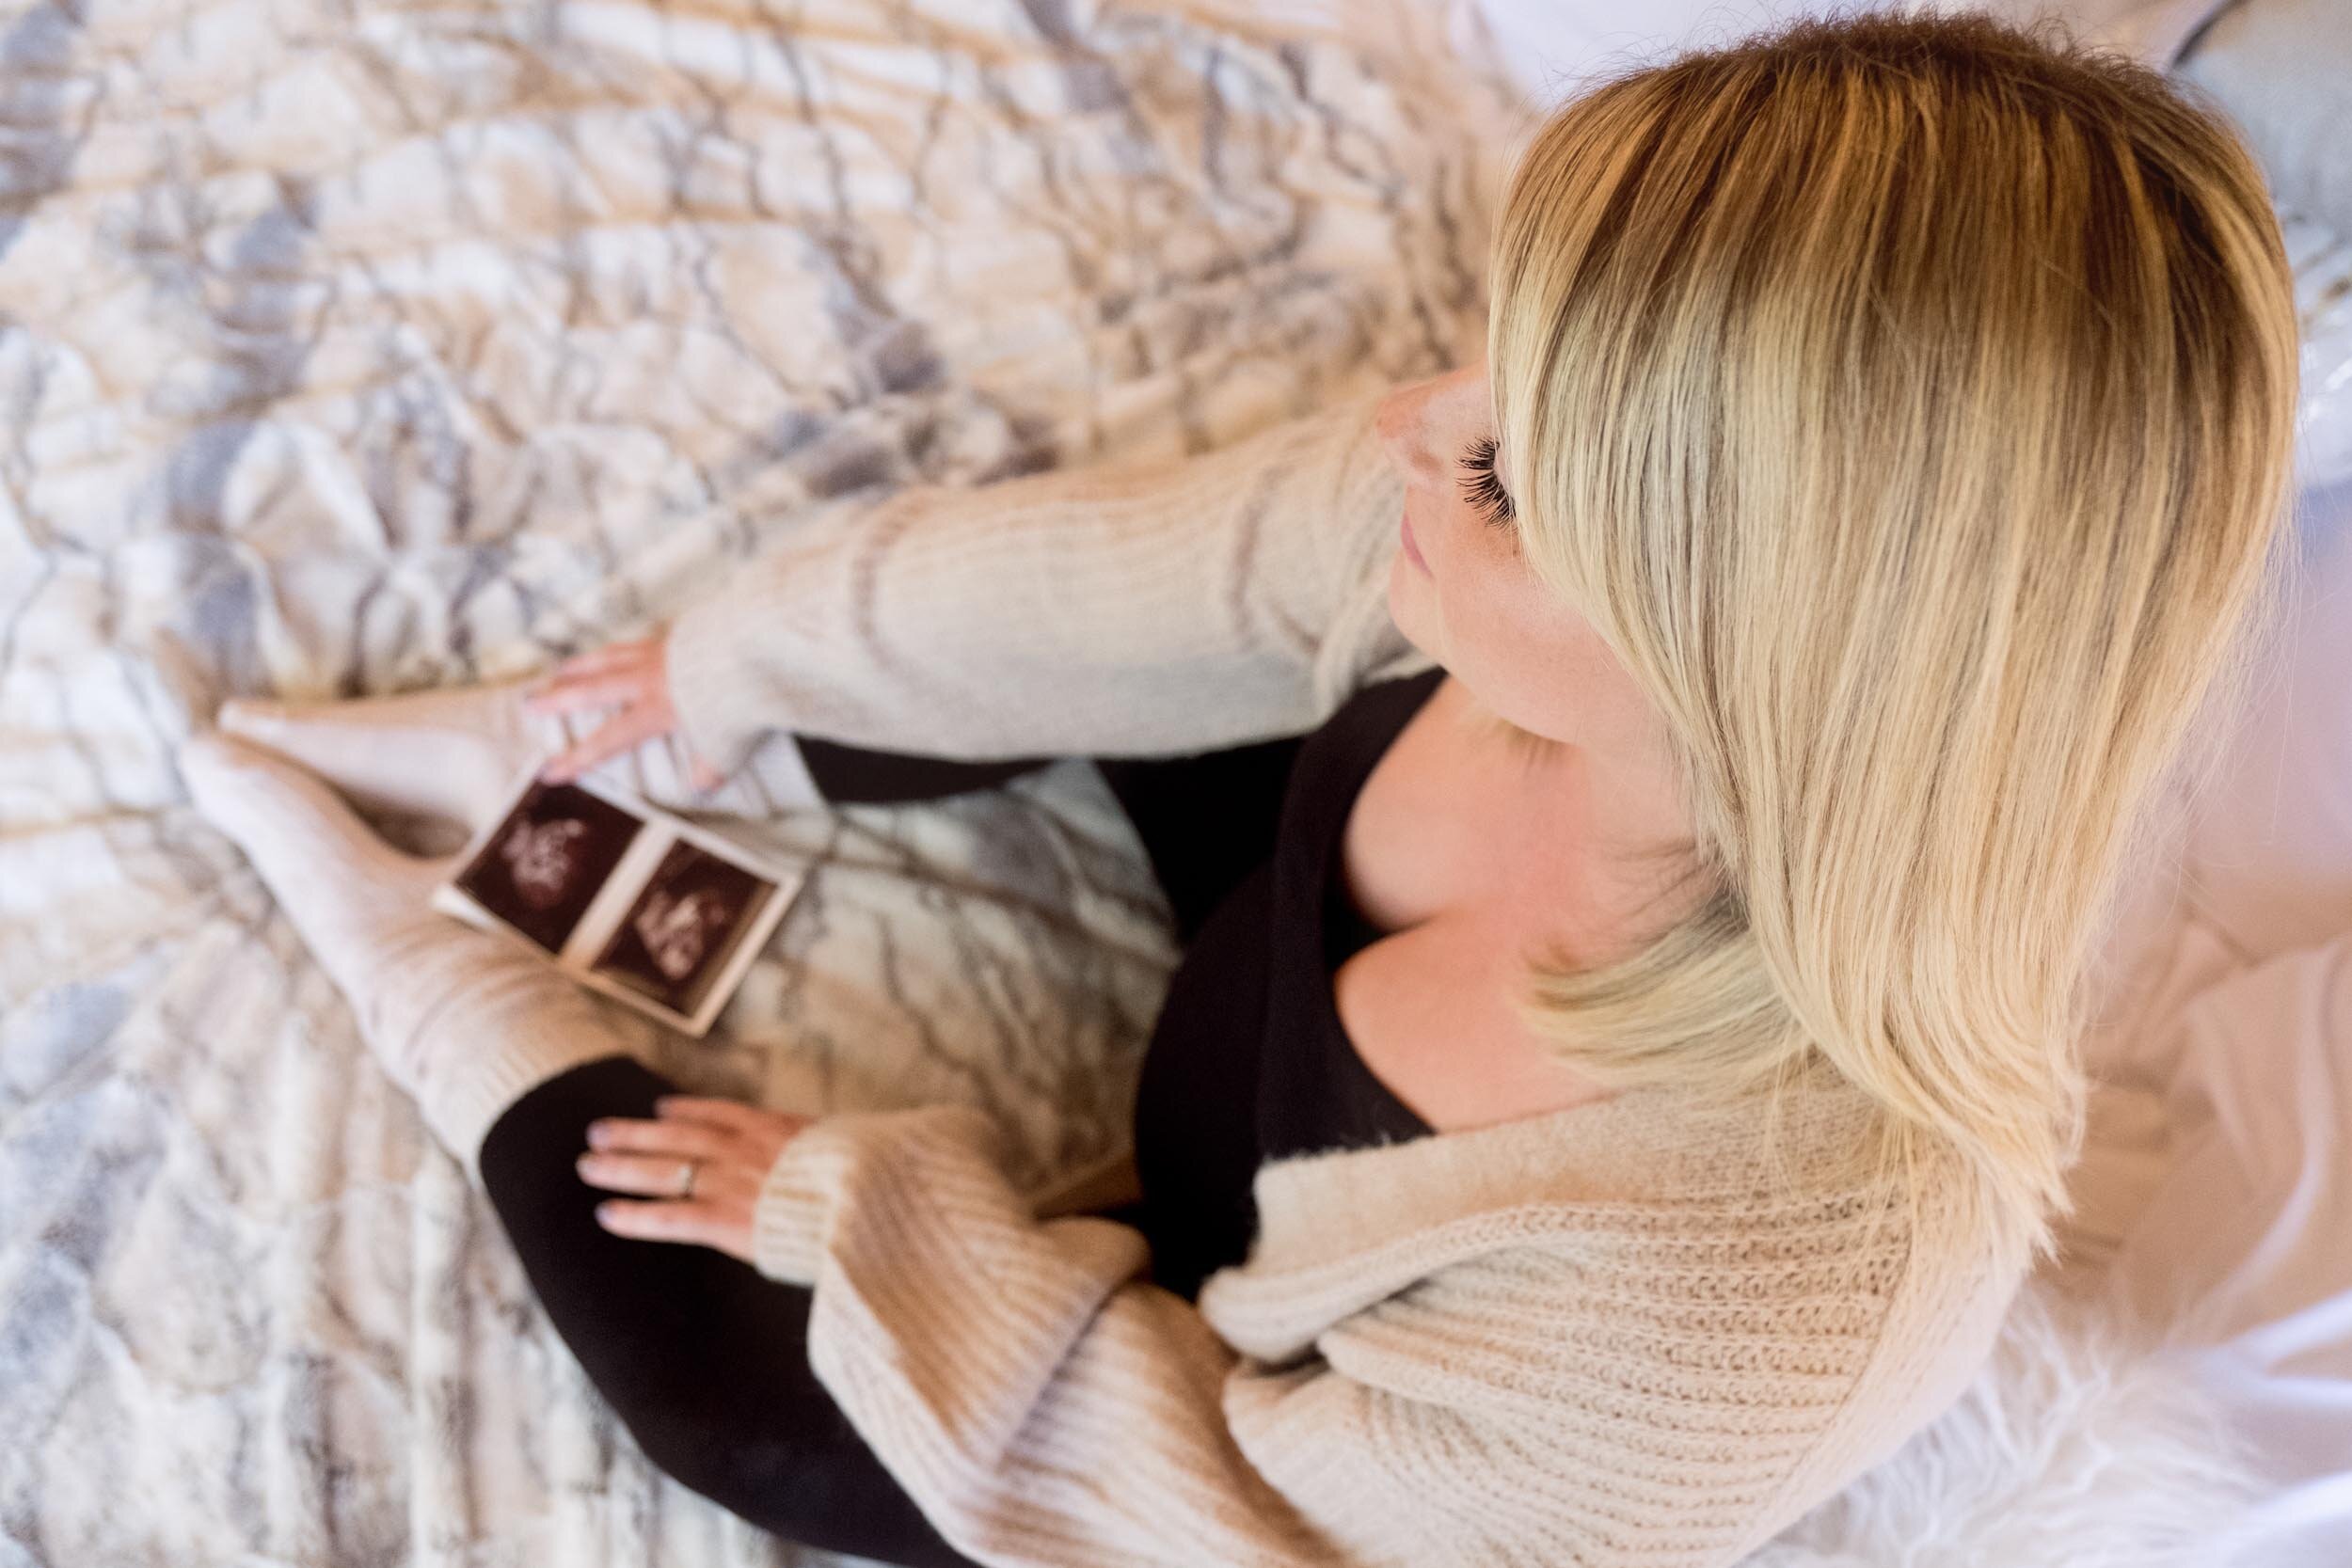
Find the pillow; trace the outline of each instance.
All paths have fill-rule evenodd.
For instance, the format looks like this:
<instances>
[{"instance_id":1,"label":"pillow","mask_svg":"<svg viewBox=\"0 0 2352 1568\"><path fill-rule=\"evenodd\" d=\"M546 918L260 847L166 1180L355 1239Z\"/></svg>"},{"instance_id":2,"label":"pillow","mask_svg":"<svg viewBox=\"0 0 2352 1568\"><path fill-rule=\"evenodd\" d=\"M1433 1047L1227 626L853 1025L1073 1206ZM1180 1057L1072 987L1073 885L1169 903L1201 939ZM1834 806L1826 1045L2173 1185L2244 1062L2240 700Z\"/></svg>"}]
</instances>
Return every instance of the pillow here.
<instances>
[{"instance_id":1,"label":"pillow","mask_svg":"<svg viewBox=\"0 0 2352 1568\"><path fill-rule=\"evenodd\" d=\"M2017 22L2055 13L2079 33L2157 65L2169 65L2197 28L2230 0L1448 0L1450 34L1460 43L1478 39L1516 84L1545 107L1571 95L1590 75L1664 59L1681 49L1725 43L1800 16L1881 9L1948 12L1981 10ZM2311 0L2314 7L2342 0Z\"/></svg>"},{"instance_id":2,"label":"pillow","mask_svg":"<svg viewBox=\"0 0 2352 1568\"><path fill-rule=\"evenodd\" d=\"M2344 0L2240 0L2223 10L2197 39L2177 69L2179 74L2212 94L2239 123L2265 166L2279 206L2318 221L2339 236L2352 236L2352 18Z\"/></svg>"},{"instance_id":3,"label":"pillow","mask_svg":"<svg viewBox=\"0 0 2352 1568\"><path fill-rule=\"evenodd\" d=\"M1984 8L2019 20L2052 13L2066 19L2077 33L2159 67L2172 66L2200 27L2231 4L2231 0L2010 0L1986 5Z\"/></svg>"}]
</instances>

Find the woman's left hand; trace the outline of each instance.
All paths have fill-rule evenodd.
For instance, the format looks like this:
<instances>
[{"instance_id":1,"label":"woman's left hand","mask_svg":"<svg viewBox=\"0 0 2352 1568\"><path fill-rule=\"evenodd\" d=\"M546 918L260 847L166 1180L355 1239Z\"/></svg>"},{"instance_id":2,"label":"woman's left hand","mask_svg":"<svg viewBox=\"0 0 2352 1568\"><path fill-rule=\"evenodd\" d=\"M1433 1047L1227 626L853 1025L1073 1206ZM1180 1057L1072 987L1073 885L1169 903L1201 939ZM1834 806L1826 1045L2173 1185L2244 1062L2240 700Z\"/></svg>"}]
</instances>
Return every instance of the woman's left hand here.
<instances>
[{"instance_id":1,"label":"woman's left hand","mask_svg":"<svg viewBox=\"0 0 2352 1568\"><path fill-rule=\"evenodd\" d=\"M717 1099L675 1095L656 1101L657 1119L601 1117L588 1127L589 1150L577 1162L580 1174L588 1185L649 1200L607 1200L596 1206L597 1220L618 1236L707 1245L753 1263L753 1216L759 1189L785 1145L810 1122L810 1118Z\"/></svg>"}]
</instances>

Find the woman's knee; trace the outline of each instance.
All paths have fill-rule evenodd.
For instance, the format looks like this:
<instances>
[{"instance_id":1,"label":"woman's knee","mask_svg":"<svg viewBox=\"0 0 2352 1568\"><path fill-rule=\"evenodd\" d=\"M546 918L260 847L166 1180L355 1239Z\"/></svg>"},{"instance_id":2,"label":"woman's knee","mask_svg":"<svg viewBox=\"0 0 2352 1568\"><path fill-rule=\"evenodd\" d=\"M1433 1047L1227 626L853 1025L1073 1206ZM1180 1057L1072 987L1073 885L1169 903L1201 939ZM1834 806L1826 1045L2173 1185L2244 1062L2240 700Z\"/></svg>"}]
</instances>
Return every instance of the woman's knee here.
<instances>
[{"instance_id":1,"label":"woman's knee","mask_svg":"<svg viewBox=\"0 0 2352 1568\"><path fill-rule=\"evenodd\" d=\"M684 1402L668 1408L641 1407L621 1417L649 1461L687 1488L764 1529L799 1544L925 1568L968 1561L952 1551L834 1406L780 1398L773 1408L754 1413L736 1407Z\"/></svg>"}]
</instances>

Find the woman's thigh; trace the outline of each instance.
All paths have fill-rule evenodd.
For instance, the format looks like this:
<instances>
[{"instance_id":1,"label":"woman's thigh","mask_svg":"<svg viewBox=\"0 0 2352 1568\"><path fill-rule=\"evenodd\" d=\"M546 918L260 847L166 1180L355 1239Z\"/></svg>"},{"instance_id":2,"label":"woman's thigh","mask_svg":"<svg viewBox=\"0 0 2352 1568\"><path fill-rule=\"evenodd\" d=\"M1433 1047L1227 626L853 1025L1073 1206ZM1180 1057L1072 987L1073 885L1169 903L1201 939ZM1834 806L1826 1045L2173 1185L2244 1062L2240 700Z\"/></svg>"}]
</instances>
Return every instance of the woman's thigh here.
<instances>
[{"instance_id":1,"label":"woman's thigh","mask_svg":"<svg viewBox=\"0 0 2352 1568\"><path fill-rule=\"evenodd\" d=\"M536 1087L505 1113L484 1144L480 1164L487 1194L549 1319L593 1383L654 1463L690 1487L786 1540L918 1568L967 1568L971 1561L946 1543L854 1431L808 1365L805 1347L811 1291L769 1279L733 1258L707 1248L618 1238L596 1225L593 1210L604 1194L582 1181L575 1168L589 1122L600 1117L652 1117L656 1098L677 1087L632 1058L616 1056L583 1065Z\"/></svg>"},{"instance_id":2,"label":"woman's thigh","mask_svg":"<svg viewBox=\"0 0 2352 1568\"><path fill-rule=\"evenodd\" d=\"M898 803L938 799L996 786L1050 765L1056 758L1042 756L984 761L971 761L850 746L796 734L791 738L817 790L830 804Z\"/></svg>"},{"instance_id":3,"label":"woman's thigh","mask_svg":"<svg viewBox=\"0 0 2352 1568\"><path fill-rule=\"evenodd\" d=\"M1246 746L1163 757L1090 758L1135 829L1173 913L1177 939L1187 943L1228 893L1272 854L1291 768L1301 738L1284 737ZM1041 757L976 762L866 749L796 736L794 739L816 787L831 803L899 802L935 799L1000 785L1056 760Z\"/></svg>"}]
</instances>

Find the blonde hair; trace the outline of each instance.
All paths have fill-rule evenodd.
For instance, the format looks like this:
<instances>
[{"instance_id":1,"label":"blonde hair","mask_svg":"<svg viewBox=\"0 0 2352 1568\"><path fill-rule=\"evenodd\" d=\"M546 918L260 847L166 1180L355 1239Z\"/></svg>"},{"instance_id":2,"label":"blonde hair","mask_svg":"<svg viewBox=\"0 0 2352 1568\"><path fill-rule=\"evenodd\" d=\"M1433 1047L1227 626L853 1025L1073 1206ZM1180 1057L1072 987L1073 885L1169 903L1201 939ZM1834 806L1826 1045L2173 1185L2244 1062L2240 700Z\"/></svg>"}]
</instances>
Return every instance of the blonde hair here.
<instances>
[{"instance_id":1,"label":"blonde hair","mask_svg":"<svg viewBox=\"0 0 2352 1568\"><path fill-rule=\"evenodd\" d=\"M2201 704L2232 702L2254 664L2246 631L2268 617L2296 396L2296 317L2283 246L2258 167L2230 127L2149 70L2082 47L2051 24L2026 31L1981 17L1877 17L1805 22L1611 80L1553 112L1514 166L1493 244L1488 356L1501 448L1530 567L1586 616L1666 721L1710 893L1623 958L1581 971L1548 954L1521 1006L1575 1068L1609 1086L1674 1083L1779 1103L1798 1074L1840 1073L1883 1111L1879 1157L1915 1174L1927 1138L1963 1155L2013 1241L2046 1255L2081 1132L2084 976L2122 874L2152 848L2151 812L2172 767L2211 768L2192 740Z\"/></svg>"}]
</instances>

